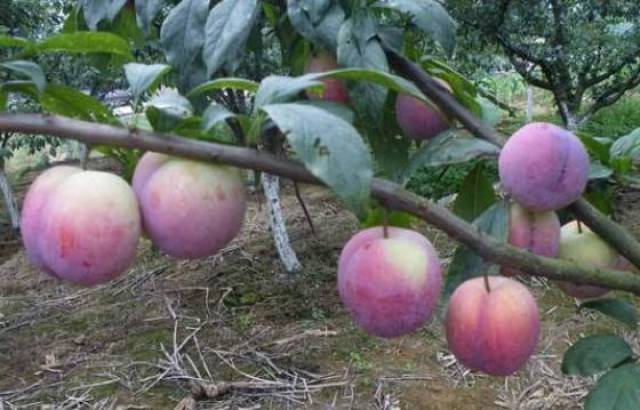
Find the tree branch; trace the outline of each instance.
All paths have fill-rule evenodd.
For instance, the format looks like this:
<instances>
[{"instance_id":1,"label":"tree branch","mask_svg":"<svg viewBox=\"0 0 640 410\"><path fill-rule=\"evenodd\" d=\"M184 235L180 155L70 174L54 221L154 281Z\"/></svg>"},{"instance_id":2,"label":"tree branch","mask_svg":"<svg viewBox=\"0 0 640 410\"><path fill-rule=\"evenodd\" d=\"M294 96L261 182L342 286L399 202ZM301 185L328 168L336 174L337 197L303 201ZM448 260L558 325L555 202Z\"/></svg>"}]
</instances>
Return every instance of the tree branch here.
<instances>
[{"instance_id":1,"label":"tree branch","mask_svg":"<svg viewBox=\"0 0 640 410\"><path fill-rule=\"evenodd\" d=\"M133 130L61 117L36 114L0 114L0 131L12 131L29 134L41 134L73 139L93 145L106 145L147 150L200 160L222 162L233 166L258 170L302 182L323 184L300 164L290 160L280 159L270 154L247 148L218 144L138 130ZM539 276L543 276L556 280L563 280L624 290L640 295L640 276L627 272L591 269L585 269L566 261L540 257L526 251L500 242L491 236L483 233L445 208L404 190L400 185L384 180L374 179L371 186L372 195L389 208L412 213L448 234L455 239L475 250L481 256L495 263L506 265Z\"/></svg>"},{"instance_id":2,"label":"tree branch","mask_svg":"<svg viewBox=\"0 0 640 410\"><path fill-rule=\"evenodd\" d=\"M456 118L475 136L488 141L498 146L503 145L496 135L495 131L474 116L461 104L447 92L442 90L419 66L403 57L393 50L385 46L385 52L392 66L397 72L413 81L416 85L427 97L431 99L447 114ZM606 240L635 266L640 267L640 244L629 232L596 209L583 198L581 198L569 207L577 218L584 222L595 232Z\"/></svg>"}]
</instances>

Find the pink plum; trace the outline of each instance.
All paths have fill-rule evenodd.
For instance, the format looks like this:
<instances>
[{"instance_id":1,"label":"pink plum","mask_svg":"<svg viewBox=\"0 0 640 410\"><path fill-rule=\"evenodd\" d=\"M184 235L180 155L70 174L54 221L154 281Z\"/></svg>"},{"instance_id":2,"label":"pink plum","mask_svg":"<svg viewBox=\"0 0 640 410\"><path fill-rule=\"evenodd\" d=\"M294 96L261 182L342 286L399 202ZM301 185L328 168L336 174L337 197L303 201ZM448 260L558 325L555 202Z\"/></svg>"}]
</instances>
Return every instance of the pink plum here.
<instances>
[{"instance_id":1,"label":"pink plum","mask_svg":"<svg viewBox=\"0 0 640 410\"><path fill-rule=\"evenodd\" d=\"M308 91L306 93L309 99L322 99L326 101L334 102L344 104L348 104L350 100L347 87L343 81L335 78L325 78L321 80L325 85L323 93ZM330 71L338 69L337 63L334 57L329 53L322 51L308 60L305 69L305 74L312 73L318 73Z\"/></svg>"},{"instance_id":2,"label":"pink plum","mask_svg":"<svg viewBox=\"0 0 640 410\"><path fill-rule=\"evenodd\" d=\"M213 255L229 243L240 232L246 209L246 202L244 184L240 173L236 168L171 157L165 158L153 153L148 153L143 156L134 174L134 181L142 212L145 230L154 243L165 253L178 258L199 258Z\"/></svg>"},{"instance_id":3,"label":"pink plum","mask_svg":"<svg viewBox=\"0 0 640 410\"><path fill-rule=\"evenodd\" d=\"M507 376L521 369L534 351L539 339L540 323L537 303L525 286L510 278L492 276L488 278L490 291L485 288L485 279L481 277L468 280L459 286L451 296L445 321L446 325L446 336L450 350L461 363L471 369L495 376Z\"/></svg>"},{"instance_id":4,"label":"pink plum","mask_svg":"<svg viewBox=\"0 0 640 410\"><path fill-rule=\"evenodd\" d=\"M388 338L400 336L416 330L430 319L438 302L442 286L442 276L439 258L431 243L419 233L406 229L389 227L387 239L381 226L359 231L344 247L340 257L338 269L338 289L341 299L351 314L355 322L368 333L376 336Z\"/></svg>"},{"instance_id":5,"label":"pink plum","mask_svg":"<svg viewBox=\"0 0 640 410\"><path fill-rule=\"evenodd\" d=\"M105 172L88 171L72 168L43 173L32 186L34 194L23 209L23 218L26 228L25 246L34 263L53 276L76 284L93 285L109 281L123 273L133 263L140 234L140 218L137 201L131 188L122 178ZM38 197L45 193L45 203L38 205ZM37 232L37 237L33 238L33 232ZM46 186L51 189L46 193Z\"/></svg>"},{"instance_id":6,"label":"pink plum","mask_svg":"<svg viewBox=\"0 0 640 410\"><path fill-rule=\"evenodd\" d=\"M589 169L589 157L581 141L572 133L552 124L544 123L532 123L524 126L511 136L501 151L498 162L500 179L505 190L519 203L525 208L537 211L557 210L566 206L578 199L586 187Z\"/></svg>"},{"instance_id":7,"label":"pink plum","mask_svg":"<svg viewBox=\"0 0 640 410\"><path fill-rule=\"evenodd\" d=\"M436 108L427 104L416 98L405 94L399 94L396 99L395 108L396 117L398 124L406 136L419 141L433 138L450 128L449 122L446 116ZM440 84L450 92L452 91L448 84L440 79L436 79Z\"/></svg>"},{"instance_id":8,"label":"pink plum","mask_svg":"<svg viewBox=\"0 0 640 410\"><path fill-rule=\"evenodd\" d=\"M29 188L24 200L21 213L21 232L23 241L27 255L31 262L43 271L51 272L45 265L38 245L37 245L41 232L41 225L43 220L42 211L45 206L50 200L52 195L60 184L70 176L81 171L79 168L68 166L57 166L49 169L38 176Z\"/></svg>"},{"instance_id":9,"label":"pink plum","mask_svg":"<svg viewBox=\"0 0 640 410\"><path fill-rule=\"evenodd\" d=\"M512 203L510 209L509 218L508 243L516 247L527 250L539 256L552 257L557 257L560 238L560 223L555 211L539 212L529 211L516 203ZM523 273L503 265L501 272L504 276L512 276Z\"/></svg>"}]
</instances>

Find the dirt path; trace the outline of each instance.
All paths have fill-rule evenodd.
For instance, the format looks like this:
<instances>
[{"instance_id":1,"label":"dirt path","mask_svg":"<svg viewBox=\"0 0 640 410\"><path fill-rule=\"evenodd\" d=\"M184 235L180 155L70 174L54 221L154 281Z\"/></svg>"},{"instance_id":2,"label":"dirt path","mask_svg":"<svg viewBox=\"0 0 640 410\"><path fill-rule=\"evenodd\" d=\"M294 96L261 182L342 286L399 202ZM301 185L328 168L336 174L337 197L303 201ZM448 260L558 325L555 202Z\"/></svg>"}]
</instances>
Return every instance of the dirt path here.
<instances>
[{"instance_id":1,"label":"dirt path","mask_svg":"<svg viewBox=\"0 0 640 410\"><path fill-rule=\"evenodd\" d=\"M0 401L18 407L36 403L53 405L57 408L134 408L173 409L190 394L196 377L201 385L216 384L220 395L197 404L182 402L183 408L322 409L576 409L592 380L564 378L559 371L560 356L577 335L621 329L593 314L576 313L575 302L540 280L528 281L539 300L543 322L543 337L537 354L523 371L509 378L491 378L464 371L447 351L439 317L417 334L389 341L371 338L355 328L338 300L335 284L336 259L344 242L357 230L357 221L327 192L314 186L302 189L319 233L313 238L294 196L285 188L284 206L293 243L304 265L304 272L294 277L281 272L258 198L252 197L243 233L219 255L201 261L179 262L157 254L146 240L141 243L138 260L126 276L113 283L93 289L74 288L41 275L30 266L21 250L5 251L4 261L0 260ZM445 264L454 248L445 235L419 225L440 251ZM637 337L626 334L638 349Z\"/></svg>"}]
</instances>

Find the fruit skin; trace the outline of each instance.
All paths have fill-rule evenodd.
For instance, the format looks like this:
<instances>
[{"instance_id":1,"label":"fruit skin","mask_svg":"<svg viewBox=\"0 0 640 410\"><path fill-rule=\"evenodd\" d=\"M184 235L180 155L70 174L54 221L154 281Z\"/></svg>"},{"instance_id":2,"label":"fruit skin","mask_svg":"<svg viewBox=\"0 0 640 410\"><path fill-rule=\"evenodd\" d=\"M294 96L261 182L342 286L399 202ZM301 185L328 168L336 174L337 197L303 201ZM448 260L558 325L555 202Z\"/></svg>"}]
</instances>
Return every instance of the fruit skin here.
<instances>
[{"instance_id":1,"label":"fruit skin","mask_svg":"<svg viewBox=\"0 0 640 410\"><path fill-rule=\"evenodd\" d=\"M407 229L388 227L388 238L384 238L383 227L375 227L364 230L353 236L343 249L340 257L338 269L338 290L342 301L351 313L353 320L369 334L386 338L401 336L417 329L431 318L439 299L442 286L442 276L440 263L437 253L429 241L419 233Z\"/></svg>"},{"instance_id":2,"label":"fruit skin","mask_svg":"<svg viewBox=\"0 0 640 410\"><path fill-rule=\"evenodd\" d=\"M558 252L560 237L560 223L556 213L552 211L542 212L536 212L527 210L515 202L510 205L509 220L508 243L512 245L529 251L539 256L552 257L556 257ZM503 266L501 270L501 274L508 277L524 273L515 269Z\"/></svg>"},{"instance_id":3,"label":"fruit skin","mask_svg":"<svg viewBox=\"0 0 640 410\"><path fill-rule=\"evenodd\" d=\"M606 268L615 266L619 261L617 252L584 224L578 226L578 222L574 220L564 225L561 230L561 236L558 257L562 259L572 261L579 266L586 268ZM607 288L600 287L589 285L580 285L569 282L562 281L558 281L557 284L563 292L571 296L582 299L599 297L609 292Z\"/></svg>"},{"instance_id":4,"label":"fruit skin","mask_svg":"<svg viewBox=\"0 0 640 410\"><path fill-rule=\"evenodd\" d=\"M486 291L484 278L474 278L463 283L455 290L450 299L445 321L447 339L450 350L461 363L473 370L477 370L495 376L507 376L519 370L533 353L539 339L540 329L540 321L537 303L525 286L510 278L489 276L490 292Z\"/></svg>"},{"instance_id":5,"label":"fruit skin","mask_svg":"<svg viewBox=\"0 0 640 410\"><path fill-rule=\"evenodd\" d=\"M323 93L308 91L306 93L309 99L322 99L326 101L334 102L344 104L348 104L350 100L347 87L342 80L331 78L325 78L321 80L325 85ZM339 68L334 57L330 54L324 51L322 51L308 60L304 70L305 74L311 73L328 72Z\"/></svg>"},{"instance_id":6,"label":"fruit skin","mask_svg":"<svg viewBox=\"0 0 640 410\"><path fill-rule=\"evenodd\" d=\"M430 106L416 98L405 94L399 94L396 99L395 108L396 117L398 124L406 136L419 141L430 139L445 131L451 127L446 116L435 108ZM446 82L436 79L440 84L450 92L453 92Z\"/></svg>"},{"instance_id":7,"label":"fruit skin","mask_svg":"<svg viewBox=\"0 0 640 410\"><path fill-rule=\"evenodd\" d=\"M54 277L74 283L88 286L103 283L113 279L127 270L134 260L140 235L140 218L137 201L131 188L122 178L109 173L94 171L84 171L70 167L56 170L57 167L41 175L35 182L23 212L23 220L28 231L24 240L28 254L35 264ZM37 239L31 235L34 229L38 232ZM44 206L37 203L44 199Z\"/></svg>"},{"instance_id":8,"label":"fruit skin","mask_svg":"<svg viewBox=\"0 0 640 410\"><path fill-rule=\"evenodd\" d=\"M538 211L556 210L564 207L578 199L586 187L589 169L589 157L581 141L572 133L552 124L544 123L531 123L524 126L511 136L501 151L498 162L500 179L504 189L519 203L527 209Z\"/></svg>"},{"instance_id":9,"label":"fruit skin","mask_svg":"<svg viewBox=\"0 0 640 410\"><path fill-rule=\"evenodd\" d=\"M24 200L21 213L21 233L24 246L29 260L41 270L51 274L52 272L46 266L42 256L38 242L41 234L41 224L43 219L42 212L44 208L50 200L51 196L62 182L63 182L70 176L81 171L81 169L70 166L55 166L45 171L38 176L29 188Z\"/></svg>"},{"instance_id":10,"label":"fruit skin","mask_svg":"<svg viewBox=\"0 0 640 410\"><path fill-rule=\"evenodd\" d=\"M228 244L240 231L246 210L246 200L243 180L239 171L235 168L183 159L159 156L153 153L146 153L140 161L133 178L143 217L143 224L146 232L159 249L172 256L185 259L211 256Z\"/></svg>"}]
</instances>

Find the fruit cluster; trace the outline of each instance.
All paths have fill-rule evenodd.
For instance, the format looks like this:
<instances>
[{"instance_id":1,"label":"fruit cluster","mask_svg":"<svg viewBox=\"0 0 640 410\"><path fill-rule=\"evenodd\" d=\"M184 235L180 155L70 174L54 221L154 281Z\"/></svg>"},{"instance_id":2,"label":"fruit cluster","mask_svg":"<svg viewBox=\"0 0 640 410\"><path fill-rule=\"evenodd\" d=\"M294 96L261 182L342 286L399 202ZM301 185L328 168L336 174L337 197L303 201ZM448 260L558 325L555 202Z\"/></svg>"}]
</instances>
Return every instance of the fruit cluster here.
<instances>
[{"instance_id":1,"label":"fruit cluster","mask_svg":"<svg viewBox=\"0 0 640 410\"><path fill-rule=\"evenodd\" d=\"M145 232L161 251L178 258L199 258L213 255L230 242L240 231L246 208L244 182L239 171L233 168L177 158L155 153L147 153L141 159L134 173L133 190L122 178L106 172L86 171L70 166L56 166L41 174L33 183L26 195L21 218L25 249L31 261L43 271L57 278L81 285L94 285L112 280L127 270L134 260L141 233Z\"/></svg>"},{"instance_id":2,"label":"fruit cluster","mask_svg":"<svg viewBox=\"0 0 640 410\"><path fill-rule=\"evenodd\" d=\"M513 201L509 211L508 243L541 256L570 260L583 267L630 269L628 262L588 228L575 220L561 227L556 211L577 200L585 189L588 177L589 159L586 150L578 138L568 131L547 123L533 123L523 127L508 140L499 157L499 173L503 188ZM442 285L441 266L434 248L428 240L417 232L405 229L376 227L359 232L343 248L338 267L338 288L341 299L358 325L370 334L381 337L396 337L416 330L429 320L438 304ZM451 352L467 367L497 376L506 376L519 370L534 352L539 338L540 322L537 303L525 285L509 277L524 273L503 265L501 275L469 279L456 289L448 302L445 321L446 335ZM580 298L598 297L607 292L605 288L561 282L557 285L567 294ZM411 126L405 124L407 134L416 136Z\"/></svg>"}]
</instances>

